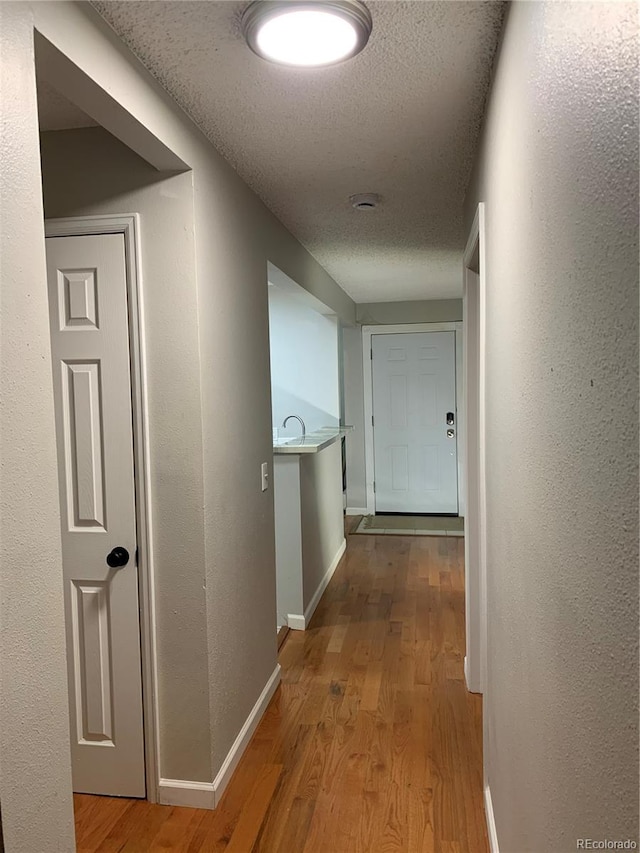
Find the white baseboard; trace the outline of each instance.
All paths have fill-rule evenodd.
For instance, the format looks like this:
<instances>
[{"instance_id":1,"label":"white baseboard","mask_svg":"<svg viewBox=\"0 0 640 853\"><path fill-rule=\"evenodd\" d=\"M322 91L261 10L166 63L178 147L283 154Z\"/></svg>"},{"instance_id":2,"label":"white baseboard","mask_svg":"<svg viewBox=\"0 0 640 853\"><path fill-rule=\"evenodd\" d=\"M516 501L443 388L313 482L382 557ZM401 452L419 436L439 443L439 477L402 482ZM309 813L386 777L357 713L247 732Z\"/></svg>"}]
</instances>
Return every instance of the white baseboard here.
<instances>
[{"instance_id":1,"label":"white baseboard","mask_svg":"<svg viewBox=\"0 0 640 853\"><path fill-rule=\"evenodd\" d=\"M332 561L320 583L314 595L306 609L304 614L305 624L309 624L319 602L331 579L340 561L346 550L346 539L343 539Z\"/></svg>"},{"instance_id":2,"label":"white baseboard","mask_svg":"<svg viewBox=\"0 0 640 853\"><path fill-rule=\"evenodd\" d=\"M305 631L305 619L304 615L294 614L287 614L287 624L290 629L297 630Z\"/></svg>"},{"instance_id":3,"label":"white baseboard","mask_svg":"<svg viewBox=\"0 0 640 853\"><path fill-rule=\"evenodd\" d=\"M195 808L210 809L215 808L215 795L213 783L207 783L191 781L166 779L160 779L158 787L158 802L163 805L184 806Z\"/></svg>"},{"instance_id":4,"label":"white baseboard","mask_svg":"<svg viewBox=\"0 0 640 853\"><path fill-rule=\"evenodd\" d=\"M217 806L240 760L268 705L280 682L280 674L281 668L278 663L239 733L213 782L215 807Z\"/></svg>"},{"instance_id":5,"label":"white baseboard","mask_svg":"<svg viewBox=\"0 0 640 853\"><path fill-rule=\"evenodd\" d=\"M499 853L499 849L493 808L491 796L490 787L486 786L484 790L484 799L486 819L487 829L491 853Z\"/></svg>"},{"instance_id":6,"label":"white baseboard","mask_svg":"<svg viewBox=\"0 0 640 853\"><path fill-rule=\"evenodd\" d=\"M232 746L218 774L212 783L181 780L161 779L158 786L158 800L160 804L207 809L216 808L240 760L271 699L280 682L280 666L278 663Z\"/></svg>"},{"instance_id":7,"label":"white baseboard","mask_svg":"<svg viewBox=\"0 0 640 853\"><path fill-rule=\"evenodd\" d=\"M342 557L346 550L346 539L343 539L341 544L329 567L322 579L303 615L295 614L287 614L288 627L295 630L306 630L321 598L329 583Z\"/></svg>"},{"instance_id":8,"label":"white baseboard","mask_svg":"<svg viewBox=\"0 0 640 853\"><path fill-rule=\"evenodd\" d=\"M475 683L471 675L467 655L464 658L464 672L465 684L468 691L472 693L482 695L483 692L479 678L477 683Z\"/></svg>"},{"instance_id":9,"label":"white baseboard","mask_svg":"<svg viewBox=\"0 0 640 853\"><path fill-rule=\"evenodd\" d=\"M347 507L345 513L350 516L353 515L368 515L368 510L365 506L364 508L360 507Z\"/></svg>"}]
</instances>

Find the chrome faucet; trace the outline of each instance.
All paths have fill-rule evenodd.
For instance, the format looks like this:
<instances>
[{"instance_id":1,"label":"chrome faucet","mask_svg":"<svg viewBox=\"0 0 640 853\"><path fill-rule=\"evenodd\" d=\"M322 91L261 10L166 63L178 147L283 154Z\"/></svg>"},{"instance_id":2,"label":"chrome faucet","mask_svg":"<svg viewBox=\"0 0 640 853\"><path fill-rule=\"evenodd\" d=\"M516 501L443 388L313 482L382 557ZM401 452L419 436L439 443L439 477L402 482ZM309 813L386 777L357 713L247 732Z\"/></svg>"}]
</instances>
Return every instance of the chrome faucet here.
<instances>
[{"instance_id":1,"label":"chrome faucet","mask_svg":"<svg viewBox=\"0 0 640 853\"><path fill-rule=\"evenodd\" d=\"M288 421L292 418L297 419L302 427L302 437L304 437L306 433L306 429L305 424L301 417L294 415L288 415L284 420L282 426L284 429L286 426Z\"/></svg>"}]
</instances>

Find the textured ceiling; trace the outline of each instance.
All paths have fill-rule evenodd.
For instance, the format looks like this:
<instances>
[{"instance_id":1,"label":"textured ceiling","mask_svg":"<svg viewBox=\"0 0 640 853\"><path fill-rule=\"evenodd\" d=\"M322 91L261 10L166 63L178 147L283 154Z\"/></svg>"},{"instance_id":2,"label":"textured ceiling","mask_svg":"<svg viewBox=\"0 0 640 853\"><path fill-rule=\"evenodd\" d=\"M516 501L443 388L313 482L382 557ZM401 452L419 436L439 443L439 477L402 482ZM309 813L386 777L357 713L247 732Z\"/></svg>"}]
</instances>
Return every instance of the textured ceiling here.
<instances>
[{"instance_id":1,"label":"textured ceiling","mask_svg":"<svg viewBox=\"0 0 640 853\"><path fill-rule=\"evenodd\" d=\"M357 302L450 297L461 294L462 205L477 141L504 10L503 3L483 2L374 0L367 4L373 17L373 31L366 50L352 61L326 69L291 69L263 62L246 47L239 31L239 17L246 4L232 0L204 2L151 0L95 0L94 6L268 206ZM373 212L353 211L347 197L356 192L380 193L383 204Z\"/></svg>"}]
</instances>

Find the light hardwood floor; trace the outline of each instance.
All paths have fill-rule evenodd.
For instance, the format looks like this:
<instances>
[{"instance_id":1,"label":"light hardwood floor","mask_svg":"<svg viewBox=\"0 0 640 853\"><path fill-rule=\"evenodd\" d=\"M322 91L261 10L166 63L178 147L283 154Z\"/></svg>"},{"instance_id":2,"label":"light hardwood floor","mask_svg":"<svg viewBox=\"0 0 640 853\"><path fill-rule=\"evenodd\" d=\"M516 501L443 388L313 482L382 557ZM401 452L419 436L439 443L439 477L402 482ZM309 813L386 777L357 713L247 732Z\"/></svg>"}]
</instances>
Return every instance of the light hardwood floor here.
<instances>
[{"instance_id":1,"label":"light hardwood floor","mask_svg":"<svg viewBox=\"0 0 640 853\"><path fill-rule=\"evenodd\" d=\"M345 555L306 633L291 631L280 653L283 680L216 812L154 805L142 801L75 795L77 848L82 853L169 851L184 853L469 853L488 852L482 797L481 698L467 693L463 678L464 623L463 540L454 538L351 535Z\"/></svg>"}]
</instances>

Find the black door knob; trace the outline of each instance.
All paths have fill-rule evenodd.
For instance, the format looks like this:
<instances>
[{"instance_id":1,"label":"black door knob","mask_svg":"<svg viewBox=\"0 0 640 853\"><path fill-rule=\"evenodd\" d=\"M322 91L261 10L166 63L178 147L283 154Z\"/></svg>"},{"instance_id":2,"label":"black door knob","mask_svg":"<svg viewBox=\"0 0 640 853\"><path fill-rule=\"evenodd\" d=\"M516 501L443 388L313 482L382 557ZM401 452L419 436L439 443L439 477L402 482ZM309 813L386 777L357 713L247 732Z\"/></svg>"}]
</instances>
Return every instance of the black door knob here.
<instances>
[{"instance_id":1,"label":"black door knob","mask_svg":"<svg viewBox=\"0 0 640 853\"><path fill-rule=\"evenodd\" d=\"M123 546L117 546L107 555L106 559L107 565L112 568L117 568L125 566L129 560L129 552Z\"/></svg>"}]
</instances>

